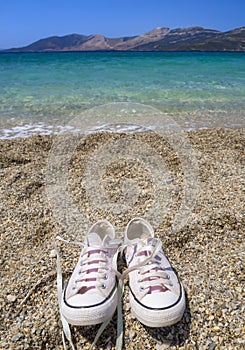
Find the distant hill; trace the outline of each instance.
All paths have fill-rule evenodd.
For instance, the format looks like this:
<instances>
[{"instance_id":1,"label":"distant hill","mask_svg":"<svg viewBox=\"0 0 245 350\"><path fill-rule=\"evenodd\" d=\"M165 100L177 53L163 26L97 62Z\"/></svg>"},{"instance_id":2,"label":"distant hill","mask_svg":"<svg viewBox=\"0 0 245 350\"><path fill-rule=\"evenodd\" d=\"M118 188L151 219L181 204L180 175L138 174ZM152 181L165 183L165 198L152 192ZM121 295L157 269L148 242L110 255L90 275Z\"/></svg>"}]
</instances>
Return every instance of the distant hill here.
<instances>
[{"instance_id":1,"label":"distant hill","mask_svg":"<svg viewBox=\"0 0 245 350\"><path fill-rule=\"evenodd\" d=\"M175 29L163 28L157 28L142 35L129 37L113 38L108 38L99 34L87 35L73 34L60 37L55 36L39 40L27 46L19 48L14 48L3 51L6 52L36 52L71 51L241 51L245 51L245 27L241 27L236 29L225 32L199 27L190 27L186 28L179 28Z\"/></svg>"}]
</instances>

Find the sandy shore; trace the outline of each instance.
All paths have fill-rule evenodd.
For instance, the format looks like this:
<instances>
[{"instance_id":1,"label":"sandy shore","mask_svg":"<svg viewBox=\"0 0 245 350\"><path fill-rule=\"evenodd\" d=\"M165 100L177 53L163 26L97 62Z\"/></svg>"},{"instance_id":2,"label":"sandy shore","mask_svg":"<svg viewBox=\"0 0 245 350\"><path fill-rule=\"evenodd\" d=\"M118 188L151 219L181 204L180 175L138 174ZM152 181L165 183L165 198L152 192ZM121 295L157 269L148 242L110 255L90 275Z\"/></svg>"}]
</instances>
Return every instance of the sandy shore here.
<instances>
[{"instance_id":1,"label":"sandy shore","mask_svg":"<svg viewBox=\"0 0 245 350\"><path fill-rule=\"evenodd\" d=\"M242 268L244 261L244 153L245 146L244 129L209 129L187 132L198 168L198 188L196 202L186 224L174 234L171 229L174 218L180 207L183 197L184 174L177 156L166 142L153 135L145 134L130 136L152 147L162 158L170 176L169 184L170 189L166 215L156 228L156 235L162 239L164 250L183 283L187 294L188 304L183 319L177 324L171 327L155 329L145 327L131 315L127 287L124 296L124 349L225 349L242 349L245 344L244 337L244 272ZM61 326L57 304L55 267L56 260L52 251L52 241L58 234L67 239L69 235L53 213L51 203L47 201L46 191L47 182L45 178L48 155L55 138L50 136L36 136L31 138L0 141L0 216L1 247L0 262L1 269L0 318L0 349L62 349ZM87 162L98 148L107 142L125 136L114 134L102 133L88 136L77 148L69 162L68 188L77 207L91 223L101 218L108 218L121 233L132 216L144 216L144 212L151 208L154 192L150 173L139 161L132 164L119 160L109 164L103 178L106 192L111 201L119 204L110 212L96 206L87 193L83 175ZM88 349L95 336L98 326L92 327L71 327L76 349ZM80 250L73 246L60 245L64 278L67 279L75 264ZM97 349L114 349L116 337L116 316L97 342ZM128 179L126 190L137 188L138 199L134 201L121 190L124 179ZM123 198L133 205L130 210L123 209Z\"/></svg>"}]
</instances>

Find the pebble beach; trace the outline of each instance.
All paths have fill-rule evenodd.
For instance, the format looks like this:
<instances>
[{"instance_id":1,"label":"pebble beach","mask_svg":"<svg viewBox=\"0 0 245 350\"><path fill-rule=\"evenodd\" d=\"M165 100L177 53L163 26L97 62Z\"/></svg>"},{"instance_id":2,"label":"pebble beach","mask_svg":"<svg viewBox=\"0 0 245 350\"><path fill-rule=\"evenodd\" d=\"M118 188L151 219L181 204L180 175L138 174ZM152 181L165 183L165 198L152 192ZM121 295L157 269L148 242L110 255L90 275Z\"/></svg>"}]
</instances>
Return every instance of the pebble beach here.
<instances>
[{"instance_id":1,"label":"pebble beach","mask_svg":"<svg viewBox=\"0 0 245 350\"><path fill-rule=\"evenodd\" d=\"M182 320L171 327L154 329L144 326L131 314L128 295L128 286L126 280L123 300L124 342L123 348L135 350L148 349L162 350L166 349L237 350L245 348L244 289L244 200L245 188L244 184L245 146L244 129L217 128L187 131L186 135L192 147L198 166L198 191L196 201L185 225L178 232L172 233L171 228L173 218L180 205L181 197L178 193L183 184L181 167L166 143L148 133L141 133L129 136L147 143L163 157L174 179L174 191L171 209L155 231L157 236L162 240L164 251L181 279L186 292L187 306ZM69 240L69 235L53 214L45 193L45 178L47 158L56 136L37 135L32 137L0 140L0 231L1 235L0 276L0 349L63 349L56 286L56 259L53 247L53 241L57 235ZM117 227L118 231L122 234L129 220L136 216L144 216L145 207L151 204L152 189L148 173L134 165L114 162L109 168L110 183L106 189L111 200L121 202L119 189L125 176L129 176L139 183L139 189L144 188L144 195L133 205L131 210L106 212L91 205L81 180L85 165L93 150L109 140L126 137L124 134L103 132L88 135L81 145L77 147L70 163L69 176L69 189L78 208L83 211L91 223L106 218ZM71 327L73 339L76 349L89 349L100 326L99 325L86 327ZM75 265L79 255L79 247L69 245L59 244L64 281L67 281ZM115 349L117 320L116 313L93 349ZM124 261L119 261L120 268L124 269Z\"/></svg>"}]
</instances>

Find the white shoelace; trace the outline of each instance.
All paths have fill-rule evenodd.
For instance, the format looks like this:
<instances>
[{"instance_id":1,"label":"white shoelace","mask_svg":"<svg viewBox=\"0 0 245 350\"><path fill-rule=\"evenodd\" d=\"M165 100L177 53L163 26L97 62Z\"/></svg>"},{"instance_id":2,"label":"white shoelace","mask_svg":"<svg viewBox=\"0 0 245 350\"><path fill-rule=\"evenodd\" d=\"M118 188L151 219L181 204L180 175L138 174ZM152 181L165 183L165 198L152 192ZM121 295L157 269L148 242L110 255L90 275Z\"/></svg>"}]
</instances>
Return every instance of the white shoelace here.
<instances>
[{"instance_id":1,"label":"white shoelace","mask_svg":"<svg viewBox=\"0 0 245 350\"><path fill-rule=\"evenodd\" d=\"M172 286L169 275L164 269L161 265L161 257L157 254L161 251L162 243L158 238L153 238L148 241L148 243L144 241L144 245L137 251L136 256L138 259L137 264L130 267L123 273L124 276L135 270L139 270L139 274L141 278L138 282L142 291L146 292L142 294L142 298L148 293L153 290L162 291L166 291L166 285ZM133 245L130 243L125 246Z\"/></svg>"}]
</instances>

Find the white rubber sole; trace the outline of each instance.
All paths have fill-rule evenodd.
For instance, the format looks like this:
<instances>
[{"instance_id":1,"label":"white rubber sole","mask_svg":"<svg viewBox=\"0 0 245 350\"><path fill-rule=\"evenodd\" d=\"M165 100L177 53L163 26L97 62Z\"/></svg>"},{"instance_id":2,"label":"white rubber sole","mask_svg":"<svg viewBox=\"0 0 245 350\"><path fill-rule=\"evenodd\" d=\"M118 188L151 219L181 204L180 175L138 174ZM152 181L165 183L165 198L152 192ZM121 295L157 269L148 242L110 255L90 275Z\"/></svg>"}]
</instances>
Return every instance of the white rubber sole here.
<instances>
[{"instance_id":1,"label":"white rubber sole","mask_svg":"<svg viewBox=\"0 0 245 350\"><path fill-rule=\"evenodd\" d=\"M61 307L61 312L69 324L80 326L100 324L113 315L117 307L118 296L117 295L117 287L114 291L111 296L111 297L101 304L89 307L72 307L65 303L64 298L62 298Z\"/></svg>"},{"instance_id":2,"label":"white rubber sole","mask_svg":"<svg viewBox=\"0 0 245 350\"><path fill-rule=\"evenodd\" d=\"M177 304L174 304L172 307L164 309L152 309L145 307L137 301L134 297L131 292L129 293L130 299L131 310L133 315L143 324L150 327L165 327L170 326L178 322L183 316L186 307L185 300L185 295L183 287L181 285L182 292L181 297Z\"/></svg>"}]
</instances>

